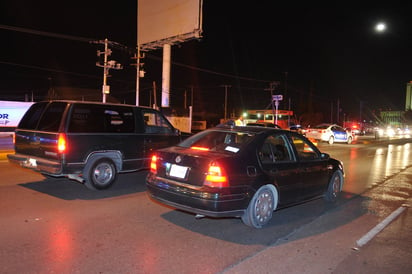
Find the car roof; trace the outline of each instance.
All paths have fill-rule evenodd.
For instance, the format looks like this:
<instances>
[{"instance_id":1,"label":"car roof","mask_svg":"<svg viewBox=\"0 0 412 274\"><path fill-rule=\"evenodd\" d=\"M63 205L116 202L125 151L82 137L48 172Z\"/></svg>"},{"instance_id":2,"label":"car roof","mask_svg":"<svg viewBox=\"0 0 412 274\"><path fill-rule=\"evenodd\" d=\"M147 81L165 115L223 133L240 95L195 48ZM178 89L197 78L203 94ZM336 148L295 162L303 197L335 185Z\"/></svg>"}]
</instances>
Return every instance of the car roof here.
<instances>
[{"instance_id":1,"label":"car roof","mask_svg":"<svg viewBox=\"0 0 412 274\"><path fill-rule=\"evenodd\" d=\"M102 105L123 106L139 108L144 109L154 109L146 106L138 106L129 104L113 103L111 102L105 103L97 101L87 101L69 100L43 100L35 103L40 103L44 102L48 103L55 102L62 102L72 104L87 104Z\"/></svg>"},{"instance_id":2,"label":"car roof","mask_svg":"<svg viewBox=\"0 0 412 274\"><path fill-rule=\"evenodd\" d=\"M247 123L246 126L266 126L279 127L278 125L271 122L250 122L252 123Z\"/></svg>"},{"instance_id":3,"label":"car roof","mask_svg":"<svg viewBox=\"0 0 412 274\"><path fill-rule=\"evenodd\" d=\"M221 130L238 132L251 133L257 134L258 133L270 131L273 132L289 132L291 131L272 127L252 126L235 126L231 124L225 123L227 124L221 124L213 128L208 129L211 130Z\"/></svg>"}]
</instances>

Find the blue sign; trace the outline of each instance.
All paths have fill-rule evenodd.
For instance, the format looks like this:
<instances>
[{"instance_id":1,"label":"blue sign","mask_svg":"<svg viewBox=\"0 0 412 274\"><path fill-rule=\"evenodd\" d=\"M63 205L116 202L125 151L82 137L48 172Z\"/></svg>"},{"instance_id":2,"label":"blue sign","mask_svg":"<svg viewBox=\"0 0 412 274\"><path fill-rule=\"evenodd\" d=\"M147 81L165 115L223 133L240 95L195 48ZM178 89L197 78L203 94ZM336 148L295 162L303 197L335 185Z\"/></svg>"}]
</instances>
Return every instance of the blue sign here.
<instances>
[{"instance_id":1,"label":"blue sign","mask_svg":"<svg viewBox=\"0 0 412 274\"><path fill-rule=\"evenodd\" d=\"M283 95L272 95L272 100L279 101L283 100Z\"/></svg>"}]
</instances>

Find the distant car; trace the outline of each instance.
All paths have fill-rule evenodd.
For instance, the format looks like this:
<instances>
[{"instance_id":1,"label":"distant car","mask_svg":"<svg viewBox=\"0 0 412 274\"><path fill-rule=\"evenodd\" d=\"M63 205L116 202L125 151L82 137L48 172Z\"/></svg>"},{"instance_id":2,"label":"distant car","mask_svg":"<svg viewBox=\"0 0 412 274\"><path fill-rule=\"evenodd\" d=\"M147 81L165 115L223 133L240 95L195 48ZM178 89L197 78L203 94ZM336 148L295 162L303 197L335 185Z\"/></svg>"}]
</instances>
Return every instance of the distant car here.
<instances>
[{"instance_id":1,"label":"distant car","mask_svg":"<svg viewBox=\"0 0 412 274\"><path fill-rule=\"evenodd\" d=\"M330 144L337 142L346 143L351 144L353 140L353 135L351 131L347 130L340 126L335 124L328 124L324 123L316 126L312 128L308 128L306 132L306 137L310 139L314 139L316 140L328 142Z\"/></svg>"},{"instance_id":2,"label":"distant car","mask_svg":"<svg viewBox=\"0 0 412 274\"><path fill-rule=\"evenodd\" d=\"M245 126L239 127L221 126L203 131L188 138L177 145L155 151L153 155L149 173L146 179L147 192L155 200L178 209L196 214L200 217L208 216L213 217L240 217L244 224L256 228L260 228L269 222L272 217L273 211L282 208L320 197L332 202L336 200L344 183L344 170L342 162L332 158L328 154L320 152L318 148L302 135L288 130L282 130L265 127L257 127Z\"/></svg>"},{"instance_id":3,"label":"distant car","mask_svg":"<svg viewBox=\"0 0 412 274\"><path fill-rule=\"evenodd\" d=\"M269 122L256 122L252 123L247 123L246 126L252 126L269 127L274 128L281 129L281 127L273 123Z\"/></svg>"},{"instance_id":4,"label":"distant car","mask_svg":"<svg viewBox=\"0 0 412 274\"><path fill-rule=\"evenodd\" d=\"M397 134L396 133L395 129L390 126L385 127L383 126L381 127L376 127L375 130L375 137L378 138L389 137L393 137Z\"/></svg>"},{"instance_id":5,"label":"distant car","mask_svg":"<svg viewBox=\"0 0 412 274\"><path fill-rule=\"evenodd\" d=\"M399 137L408 136L410 135L410 131L409 127L403 127L405 128L397 127L387 126L385 127L376 127L375 130L375 138L379 139L380 138L386 138Z\"/></svg>"},{"instance_id":6,"label":"distant car","mask_svg":"<svg viewBox=\"0 0 412 274\"><path fill-rule=\"evenodd\" d=\"M304 126L298 125L291 125L289 128L289 130L300 133L300 134L305 135L306 133L306 128L302 127Z\"/></svg>"}]
</instances>

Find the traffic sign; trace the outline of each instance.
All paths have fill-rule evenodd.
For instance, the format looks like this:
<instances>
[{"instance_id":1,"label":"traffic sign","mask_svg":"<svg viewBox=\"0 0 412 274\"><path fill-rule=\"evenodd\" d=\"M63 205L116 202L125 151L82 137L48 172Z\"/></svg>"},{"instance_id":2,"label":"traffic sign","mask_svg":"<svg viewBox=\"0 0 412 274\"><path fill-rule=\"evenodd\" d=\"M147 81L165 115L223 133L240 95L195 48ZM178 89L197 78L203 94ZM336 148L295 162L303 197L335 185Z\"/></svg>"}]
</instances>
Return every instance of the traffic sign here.
<instances>
[{"instance_id":1,"label":"traffic sign","mask_svg":"<svg viewBox=\"0 0 412 274\"><path fill-rule=\"evenodd\" d=\"M283 100L283 95L272 95L272 100L279 101Z\"/></svg>"}]
</instances>

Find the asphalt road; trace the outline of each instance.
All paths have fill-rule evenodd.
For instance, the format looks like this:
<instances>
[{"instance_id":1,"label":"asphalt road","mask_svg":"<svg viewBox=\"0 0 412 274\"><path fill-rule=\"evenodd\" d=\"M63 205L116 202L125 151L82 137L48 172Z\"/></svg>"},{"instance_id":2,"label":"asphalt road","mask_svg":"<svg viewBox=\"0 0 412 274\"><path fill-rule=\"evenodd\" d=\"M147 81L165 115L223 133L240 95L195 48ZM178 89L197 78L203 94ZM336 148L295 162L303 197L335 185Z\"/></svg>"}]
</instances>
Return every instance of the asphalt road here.
<instances>
[{"instance_id":1,"label":"asphalt road","mask_svg":"<svg viewBox=\"0 0 412 274\"><path fill-rule=\"evenodd\" d=\"M411 273L412 220L410 211L412 190L412 166L409 160L409 143L389 145L382 143L382 149L370 147L362 142L351 145L319 145L329 153L343 158L348 171L345 191L335 206L319 200L278 211L268 225L261 229L252 229L243 225L239 219L195 219L193 215L174 210L154 202L145 193L144 172L120 175L120 182L107 191L91 192L80 184L64 179L51 179L26 169L12 166L4 159L0 159L0 245L0 273L333 273ZM383 228L360 246L358 243L377 228ZM402 213L382 227L389 215L397 211ZM355 184L364 184L361 191Z\"/></svg>"}]
</instances>

